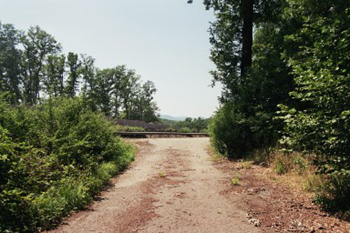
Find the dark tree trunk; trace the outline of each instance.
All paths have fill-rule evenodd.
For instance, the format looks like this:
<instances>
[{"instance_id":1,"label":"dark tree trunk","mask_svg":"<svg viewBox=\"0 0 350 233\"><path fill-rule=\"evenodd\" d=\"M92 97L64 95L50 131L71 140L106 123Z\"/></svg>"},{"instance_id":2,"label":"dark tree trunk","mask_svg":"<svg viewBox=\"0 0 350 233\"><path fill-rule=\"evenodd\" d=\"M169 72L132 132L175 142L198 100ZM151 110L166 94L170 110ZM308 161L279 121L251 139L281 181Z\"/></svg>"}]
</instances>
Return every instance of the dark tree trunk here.
<instances>
[{"instance_id":1,"label":"dark tree trunk","mask_svg":"<svg viewBox=\"0 0 350 233\"><path fill-rule=\"evenodd\" d=\"M253 10L254 0L242 0L242 13L243 19L242 40L243 38L242 45L242 50L241 71L241 77L245 76L247 69L251 67L252 61L252 53L253 31Z\"/></svg>"}]
</instances>

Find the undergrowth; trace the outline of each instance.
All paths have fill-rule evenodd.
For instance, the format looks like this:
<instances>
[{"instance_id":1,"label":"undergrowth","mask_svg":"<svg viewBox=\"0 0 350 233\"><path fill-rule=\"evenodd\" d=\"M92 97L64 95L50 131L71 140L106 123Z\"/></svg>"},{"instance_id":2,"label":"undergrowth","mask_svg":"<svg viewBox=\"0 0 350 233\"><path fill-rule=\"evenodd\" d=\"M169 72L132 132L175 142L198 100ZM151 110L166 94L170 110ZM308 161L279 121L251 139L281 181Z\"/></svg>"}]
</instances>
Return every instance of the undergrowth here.
<instances>
[{"instance_id":1,"label":"undergrowth","mask_svg":"<svg viewBox=\"0 0 350 233\"><path fill-rule=\"evenodd\" d=\"M314 202L321 205L324 210L331 212L338 217L350 221L350 215L347 186L350 182L350 177L346 177L339 172L338 176L325 174L318 171L318 167L315 163L316 154L305 154L297 152L291 152L279 150L278 148L266 148L255 150L248 154L242 159L238 160L240 168L246 169L250 169L253 164L268 167L279 177L278 179L289 185L293 188L297 188L314 194ZM234 176L230 181L231 185L239 185L240 181L239 177ZM209 149L217 161L218 157L221 155L213 148Z\"/></svg>"},{"instance_id":2,"label":"undergrowth","mask_svg":"<svg viewBox=\"0 0 350 233\"><path fill-rule=\"evenodd\" d=\"M132 126L120 125L115 125L114 128L116 132L144 132L147 130L143 127Z\"/></svg>"},{"instance_id":3,"label":"undergrowth","mask_svg":"<svg viewBox=\"0 0 350 233\"><path fill-rule=\"evenodd\" d=\"M67 216L72 211L84 208L103 187L108 183L110 178L123 170L133 159L135 148L113 135L114 130L111 124L106 120L104 116L90 111L80 98L74 99L62 99L50 100L40 105L33 107L10 107L5 101L0 101L0 232L32 232L49 229L57 225L63 217Z\"/></svg>"}]
</instances>

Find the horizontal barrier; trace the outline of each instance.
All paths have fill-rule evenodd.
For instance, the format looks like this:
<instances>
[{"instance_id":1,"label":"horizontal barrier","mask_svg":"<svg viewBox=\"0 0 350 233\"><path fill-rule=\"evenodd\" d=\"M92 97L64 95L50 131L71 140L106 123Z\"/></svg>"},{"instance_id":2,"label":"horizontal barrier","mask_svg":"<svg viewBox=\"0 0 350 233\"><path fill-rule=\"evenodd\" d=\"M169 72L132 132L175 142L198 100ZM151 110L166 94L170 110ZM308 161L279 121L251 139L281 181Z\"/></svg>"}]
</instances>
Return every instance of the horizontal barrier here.
<instances>
[{"instance_id":1,"label":"horizontal barrier","mask_svg":"<svg viewBox=\"0 0 350 233\"><path fill-rule=\"evenodd\" d=\"M121 137L132 138L143 138L162 137L209 137L209 134L205 133L183 133L165 132L115 132L115 134L121 136Z\"/></svg>"}]
</instances>

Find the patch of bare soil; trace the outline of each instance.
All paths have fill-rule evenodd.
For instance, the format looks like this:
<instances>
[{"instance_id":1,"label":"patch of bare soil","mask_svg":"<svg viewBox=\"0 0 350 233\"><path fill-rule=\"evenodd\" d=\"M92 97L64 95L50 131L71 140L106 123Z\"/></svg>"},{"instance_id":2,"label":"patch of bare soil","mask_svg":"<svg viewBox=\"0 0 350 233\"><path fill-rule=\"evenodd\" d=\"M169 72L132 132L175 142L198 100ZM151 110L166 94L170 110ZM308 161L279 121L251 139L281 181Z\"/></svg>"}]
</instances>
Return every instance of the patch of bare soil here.
<instances>
[{"instance_id":1,"label":"patch of bare soil","mask_svg":"<svg viewBox=\"0 0 350 233\"><path fill-rule=\"evenodd\" d=\"M320 207L312 203L312 196L305 193L291 188L287 185L266 177L270 177L262 174L271 174L271 171L266 168L259 166L253 166L249 168L244 168L238 163L225 160L218 160L215 167L232 177L237 176L238 172L240 175L240 185L230 185L220 192L224 196L231 200L239 206L239 208L247 212L246 217L249 222L260 225L260 229L265 232L350 232L350 224L331 216L320 209ZM236 201L238 198L239 202Z\"/></svg>"}]
</instances>

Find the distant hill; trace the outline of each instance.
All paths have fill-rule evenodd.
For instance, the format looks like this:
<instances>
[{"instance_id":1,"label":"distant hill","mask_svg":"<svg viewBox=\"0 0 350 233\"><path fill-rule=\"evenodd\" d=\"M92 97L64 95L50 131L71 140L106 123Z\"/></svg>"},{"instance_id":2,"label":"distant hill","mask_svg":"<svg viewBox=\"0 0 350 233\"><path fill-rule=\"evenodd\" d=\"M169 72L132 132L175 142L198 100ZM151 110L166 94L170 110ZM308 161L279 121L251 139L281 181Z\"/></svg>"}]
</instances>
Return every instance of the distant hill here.
<instances>
[{"instance_id":1,"label":"distant hill","mask_svg":"<svg viewBox=\"0 0 350 233\"><path fill-rule=\"evenodd\" d=\"M188 117L184 116L175 116L165 115L161 114L160 117L160 118L174 121L182 121L186 119Z\"/></svg>"}]
</instances>

